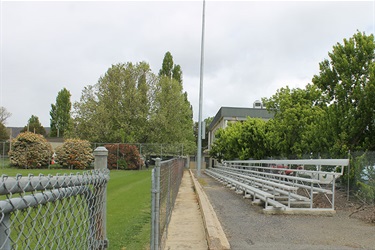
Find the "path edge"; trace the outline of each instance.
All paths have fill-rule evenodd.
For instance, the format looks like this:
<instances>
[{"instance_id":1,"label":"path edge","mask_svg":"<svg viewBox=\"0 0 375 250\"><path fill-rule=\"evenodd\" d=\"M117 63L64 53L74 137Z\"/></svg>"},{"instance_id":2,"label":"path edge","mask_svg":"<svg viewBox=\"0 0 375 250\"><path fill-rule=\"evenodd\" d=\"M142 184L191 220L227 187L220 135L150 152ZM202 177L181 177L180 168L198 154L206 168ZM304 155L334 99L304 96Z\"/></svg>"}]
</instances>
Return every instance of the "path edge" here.
<instances>
[{"instance_id":1,"label":"path edge","mask_svg":"<svg viewBox=\"0 0 375 250\"><path fill-rule=\"evenodd\" d=\"M209 250L229 250L230 246L229 242L224 232L215 212L204 191L202 187L195 177L191 170L189 170L190 176L193 182L196 194L197 194L198 202L201 209L201 213L206 233L206 237Z\"/></svg>"}]
</instances>

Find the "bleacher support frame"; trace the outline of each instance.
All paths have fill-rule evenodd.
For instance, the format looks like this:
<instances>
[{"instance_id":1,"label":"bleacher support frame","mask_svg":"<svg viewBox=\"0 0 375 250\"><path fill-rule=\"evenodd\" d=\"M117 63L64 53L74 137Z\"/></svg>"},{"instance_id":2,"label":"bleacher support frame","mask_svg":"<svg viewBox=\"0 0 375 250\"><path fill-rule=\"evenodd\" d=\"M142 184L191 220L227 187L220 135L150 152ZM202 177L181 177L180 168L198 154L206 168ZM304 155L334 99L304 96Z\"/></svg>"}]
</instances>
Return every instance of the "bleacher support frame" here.
<instances>
[{"instance_id":1,"label":"bleacher support frame","mask_svg":"<svg viewBox=\"0 0 375 250\"><path fill-rule=\"evenodd\" d=\"M336 180L343 175L345 167L349 166L349 159L304 159L300 160L264 160L226 161L212 168L206 170L206 174L224 183L239 193L244 193L244 197L249 197L249 193L254 200L262 200L265 204L264 211L268 213L284 213L331 214L335 213L335 192ZM330 204L330 207L318 207L314 205L314 195L321 193Z\"/></svg>"}]
</instances>

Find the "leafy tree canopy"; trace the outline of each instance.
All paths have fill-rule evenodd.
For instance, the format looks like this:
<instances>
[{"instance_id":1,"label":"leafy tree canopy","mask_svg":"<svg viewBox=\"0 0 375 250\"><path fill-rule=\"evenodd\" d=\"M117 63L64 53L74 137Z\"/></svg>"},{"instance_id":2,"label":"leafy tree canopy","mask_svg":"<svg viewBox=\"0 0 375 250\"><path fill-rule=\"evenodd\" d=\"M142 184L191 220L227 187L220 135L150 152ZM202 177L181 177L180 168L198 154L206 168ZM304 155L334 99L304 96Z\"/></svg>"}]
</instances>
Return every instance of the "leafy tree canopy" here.
<instances>
[{"instance_id":1,"label":"leafy tree canopy","mask_svg":"<svg viewBox=\"0 0 375 250\"><path fill-rule=\"evenodd\" d=\"M265 142L267 149L263 155L268 155L270 151L273 156L279 156L291 158L297 158L307 155L321 156L325 154L335 157L345 157L349 150L375 150L375 46L374 35L367 35L358 31L353 37L335 45L332 52L328 53L329 58L320 63L320 73L312 78L312 84L308 84L305 89L292 89L285 87L280 89L270 98L263 98L263 102L269 111L274 112L274 119L267 122L266 129L260 129L264 125L255 123L250 126L233 125L217 134L216 146L215 150L219 151L219 157L226 158L242 158L255 154L249 153L252 146L246 145L246 151L242 147L244 142L249 141L247 134L251 134L262 137L260 131L266 131Z\"/></svg>"},{"instance_id":2,"label":"leafy tree canopy","mask_svg":"<svg viewBox=\"0 0 375 250\"><path fill-rule=\"evenodd\" d=\"M193 130L193 120L192 107L187 97L187 93L183 92L182 77L182 71L180 65L174 65L172 56L168 51L163 61L162 68L157 76L152 72L149 65L145 62L134 64L130 62L112 65L103 76L99 78L97 84L84 88L80 101L75 103L73 115L74 119L73 130L69 133L69 137L75 137L95 142L150 143L166 143L171 144L184 143L184 152L193 151L195 146Z\"/></svg>"},{"instance_id":3,"label":"leafy tree canopy","mask_svg":"<svg viewBox=\"0 0 375 250\"><path fill-rule=\"evenodd\" d=\"M174 64L172 55L168 50L165 55L163 60L162 67L159 71L159 76L164 76L166 77L175 79L176 81L182 85L183 80L182 79L182 70L180 65L178 65Z\"/></svg>"},{"instance_id":4,"label":"leafy tree canopy","mask_svg":"<svg viewBox=\"0 0 375 250\"><path fill-rule=\"evenodd\" d=\"M72 105L70 100L71 94L66 88L65 88L58 92L58 94L56 98L56 103L51 105L50 118L51 116L50 123L51 129L50 136L53 137L64 137L64 134L68 131L70 126L71 126L71 113L70 115Z\"/></svg>"},{"instance_id":5,"label":"leafy tree canopy","mask_svg":"<svg viewBox=\"0 0 375 250\"><path fill-rule=\"evenodd\" d=\"M3 123L0 123L0 141L3 141L8 139L9 137L9 135L7 130Z\"/></svg>"},{"instance_id":6,"label":"leafy tree canopy","mask_svg":"<svg viewBox=\"0 0 375 250\"><path fill-rule=\"evenodd\" d=\"M287 86L278 90L277 93L270 98L263 98L263 102L269 111L275 114L273 121L269 125L269 129L272 134L272 145L278 154L287 157L292 158L301 157L301 155L311 153L309 152L321 149L313 148L313 142L320 139L316 134L309 133L316 125L316 123L323 114L323 108L321 104L322 100L320 100L321 93L315 86L307 85L305 89L295 88L297 89L291 89Z\"/></svg>"},{"instance_id":7,"label":"leafy tree canopy","mask_svg":"<svg viewBox=\"0 0 375 250\"><path fill-rule=\"evenodd\" d=\"M36 134L40 134L41 135L46 136L46 131L44 127L41 124L38 117L33 115L29 118L28 123L21 131L22 132L31 132Z\"/></svg>"},{"instance_id":8,"label":"leafy tree canopy","mask_svg":"<svg viewBox=\"0 0 375 250\"><path fill-rule=\"evenodd\" d=\"M320 73L314 76L312 82L321 90L323 94L328 100L330 125L329 127L332 131L334 147L338 153L345 154L348 149L354 150L362 149L375 150L375 53L375 42L373 34L367 35L358 31L354 36L348 39L344 39L342 44L338 43L334 46L332 52L328 53L329 58L320 63Z\"/></svg>"}]
</instances>

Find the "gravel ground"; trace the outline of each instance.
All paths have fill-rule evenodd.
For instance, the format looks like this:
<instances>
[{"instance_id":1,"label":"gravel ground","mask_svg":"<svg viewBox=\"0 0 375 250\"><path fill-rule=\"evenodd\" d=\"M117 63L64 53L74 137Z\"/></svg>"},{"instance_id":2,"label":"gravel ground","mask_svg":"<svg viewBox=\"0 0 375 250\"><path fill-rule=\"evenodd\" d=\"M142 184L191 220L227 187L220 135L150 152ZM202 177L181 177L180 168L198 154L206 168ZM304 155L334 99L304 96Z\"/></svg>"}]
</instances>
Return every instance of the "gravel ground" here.
<instances>
[{"instance_id":1,"label":"gravel ground","mask_svg":"<svg viewBox=\"0 0 375 250\"><path fill-rule=\"evenodd\" d=\"M375 249L375 224L367 223L358 219L349 217L350 211L338 210L336 214L332 216L290 215L266 215L262 213L262 207L251 204L250 199L244 199L233 191L225 187L220 183L203 173L199 180L211 203L218 217L227 236L229 242L232 250L255 249L302 249L324 249L331 250L335 249L339 250L352 249Z\"/></svg>"}]
</instances>

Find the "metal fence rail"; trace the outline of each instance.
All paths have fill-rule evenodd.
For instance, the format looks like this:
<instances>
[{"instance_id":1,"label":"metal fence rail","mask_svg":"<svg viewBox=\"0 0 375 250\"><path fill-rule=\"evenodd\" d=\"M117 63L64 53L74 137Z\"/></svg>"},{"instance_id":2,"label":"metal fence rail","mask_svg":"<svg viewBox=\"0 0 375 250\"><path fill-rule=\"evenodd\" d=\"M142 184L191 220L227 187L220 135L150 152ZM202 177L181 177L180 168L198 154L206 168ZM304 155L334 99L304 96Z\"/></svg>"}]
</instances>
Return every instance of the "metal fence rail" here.
<instances>
[{"instance_id":1,"label":"metal fence rail","mask_svg":"<svg viewBox=\"0 0 375 250\"><path fill-rule=\"evenodd\" d=\"M41 175L37 176L30 175L26 177L19 175L15 177L1 176L0 181L0 248L5 250L12 249L105 249L108 244L106 236L106 188L109 177L109 172L106 168L106 148L98 148L94 151L95 159L95 170L83 174L48 176Z\"/></svg>"},{"instance_id":2,"label":"metal fence rail","mask_svg":"<svg viewBox=\"0 0 375 250\"><path fill-rule=\"evenodd\" d=\"M251 197L255 200L259 198L265 202L265 210L278 210L278 212L333 212L334 210L336 179L343 175L345 167L349 167L349 159L303 159L301 160L257 160L235 161L225 161L223 165L218 165L211 169L206 170L207 174L225 183L230 187L234 188L240 193L244 193L244 197ZM326 202L323 207L314 205L314 198L319 194Z\"/></svg>"},{"instance_id":3,"label":"metal fence rail","mask_svg":"<svg viewBox=\"0 0 375 250\"><path fill-rule=\"evenodd\" d=\"M152 217L150 249L155 250L163 249L172 212L178 192L180 186L184 168L186 165L186 159L182 158L165 161L162 162L160 158L157 158L155 167L152 172L152 209L151 213Z\"/></svg>"}]
</instances>

